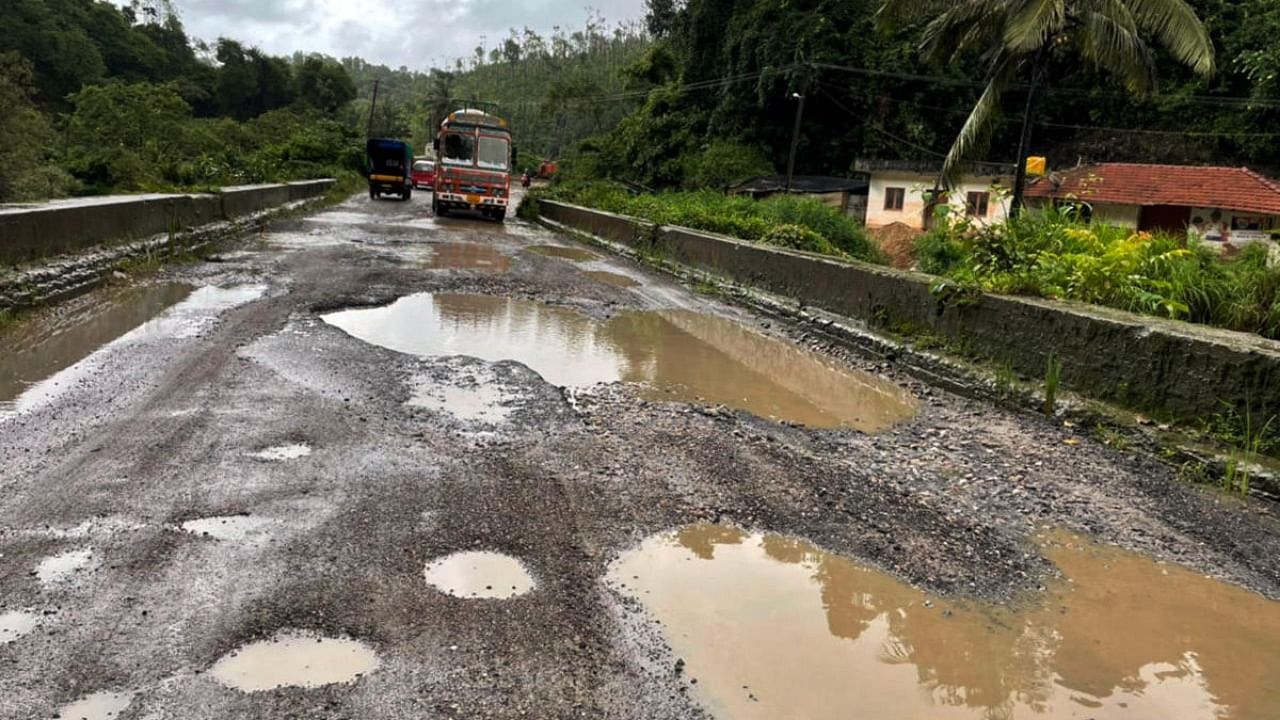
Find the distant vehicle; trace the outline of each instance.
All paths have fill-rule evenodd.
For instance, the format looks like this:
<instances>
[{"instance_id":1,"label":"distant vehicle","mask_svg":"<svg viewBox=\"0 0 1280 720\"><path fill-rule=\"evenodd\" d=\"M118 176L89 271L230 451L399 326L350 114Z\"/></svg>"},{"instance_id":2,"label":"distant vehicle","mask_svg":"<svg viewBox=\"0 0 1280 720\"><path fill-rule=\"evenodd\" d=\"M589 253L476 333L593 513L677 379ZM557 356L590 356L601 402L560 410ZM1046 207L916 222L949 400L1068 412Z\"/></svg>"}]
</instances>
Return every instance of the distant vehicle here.
<instances>
[{"instance_id":1,"label":"distant vehicle","mask_svg":"<svg viewBox=\"0 0 1280 720\"><path fill-rule=\"evenodd\" d=\"M450 114L442 123L435 144L437 159L433 210L437 216L444 216L455 210L474 210L499 223L506 217L511 192L511 172L517 153L512 146L510 129L506 120L479 110L463 109Z\"/></svg>"},{"instance_id":2,"label":"distant vehicle","mask_svg":"<svg viewBox=\"0 0 1280 720\"><path fill-rule=\"evenodd\" d=\"M397 195L403 202L411 198L414 182L411 174L413 161L412 147L407 143L391 139L368 139L366 147L370 199L377 199L384 194Z\"/></svg>"},{"instance_id":3,"label":"distant vehicle","mask_svg":"<svg viewBox=\"0 0 1280 720\"><path fill-rule=\"evenodd\" d=\"M540 179L551 179L558 172L558 161L544 161L539 165L536 176Z\"/></svg>"},{"instance_id":4,"label":"distant vehicle","mask_svg":"<svg viewBox=\"0 0 1280 720\"><path fill-rule=\"evenodd\" d=\"M433 189L435 180L435 162L428 160L418 160L413 163L412 174L413 185L415 189Z\"/></svg>"}]
</instances>

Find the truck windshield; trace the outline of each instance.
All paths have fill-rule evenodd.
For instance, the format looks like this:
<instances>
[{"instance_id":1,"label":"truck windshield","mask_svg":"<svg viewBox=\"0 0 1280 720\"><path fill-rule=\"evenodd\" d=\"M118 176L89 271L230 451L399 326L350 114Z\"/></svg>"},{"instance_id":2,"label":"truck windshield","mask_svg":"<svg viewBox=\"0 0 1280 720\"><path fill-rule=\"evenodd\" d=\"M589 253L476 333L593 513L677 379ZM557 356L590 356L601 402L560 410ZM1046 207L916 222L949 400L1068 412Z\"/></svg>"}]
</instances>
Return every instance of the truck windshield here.
<instances>
[{"instance_id":1,"label":"truck windshield","mask_svg":"<svg viewBox=\"0 0 1280 720\"><path fill-rule=\"evenodd\" d=\"M442 162L451 165L458 165L471 166L475 164L476 143L475 136L450 133L445 135L442 145Z\"/></svg>"},{"instance_id":2,"label":"truck windshield","mask_svg":"<svg viewBox=\"0 0 1280 720\"><path fill-rule=\"evenodd\" d=\"M478 161L477 165L481 168L492 170L507 170L509 166L509 144L508 139L490 136L480 136L479 141Z\"/></svg>"}]
</instances>

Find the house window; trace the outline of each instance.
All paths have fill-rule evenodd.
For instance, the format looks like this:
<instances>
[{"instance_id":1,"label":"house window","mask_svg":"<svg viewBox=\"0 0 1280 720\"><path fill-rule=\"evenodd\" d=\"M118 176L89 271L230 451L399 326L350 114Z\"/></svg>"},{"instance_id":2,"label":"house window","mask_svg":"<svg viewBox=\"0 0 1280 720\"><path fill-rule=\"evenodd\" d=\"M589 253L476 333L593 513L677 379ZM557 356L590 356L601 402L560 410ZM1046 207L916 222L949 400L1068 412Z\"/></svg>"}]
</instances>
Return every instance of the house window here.
<instances>
[{"instance_id":1,"label":"house window","mask_svg":"<svg viewBox=\"0 0 1280 720\"><path fill-rule=\"evenodd\" d=\"M903 210L905 202L905 188L895 187L888 187L885 191L885 200L884 209L887 211L899 211Z\"/></svg>"},{"instance_id":2,"label":"house window","mask_svg":"<svg viewBox=\"0 0 1280 720\"><path fill-rule=\"evenodd\" d=\"M966 211L968 215L976 217L984 218L988 216L989 208L990 192L967 192Z\"/></svg>"}]
</instances>

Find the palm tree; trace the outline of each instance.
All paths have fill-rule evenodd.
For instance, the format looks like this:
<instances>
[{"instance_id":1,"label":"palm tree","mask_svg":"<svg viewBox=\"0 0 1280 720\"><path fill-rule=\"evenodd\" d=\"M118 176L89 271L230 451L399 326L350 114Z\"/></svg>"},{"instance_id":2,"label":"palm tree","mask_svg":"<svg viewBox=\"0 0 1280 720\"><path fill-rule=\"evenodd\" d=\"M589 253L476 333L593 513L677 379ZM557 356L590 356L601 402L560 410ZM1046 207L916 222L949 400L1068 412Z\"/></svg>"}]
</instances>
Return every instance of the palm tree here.
<instances>
[{"instance_id":1,"label":"palm tree","mask_svg":"<svg viewBox=\"0 0 1280 720\"><path fill-rule=\"evenodd\" d=\"M986 86L947 155L939 184L954 188L965 165L985 151L1000 112L1002 98L1022 80L1028 83L1019 147L1012 211L1016 214L1021 208L1032 117L1039 92L1046 81L1051 60L1073 53L1094 66L1119 77L1132 95L1149 95L1156 87L1155 56L1144 36L1150 36L1174 58L1203 77L1214 73L1214 48L1201 21L1185 0L885 0L877 18L882 29L889 30L927 19L920 47L923 59L941 64L969 51L980 51L987 69Z\"/></svg>"}]
</instances>

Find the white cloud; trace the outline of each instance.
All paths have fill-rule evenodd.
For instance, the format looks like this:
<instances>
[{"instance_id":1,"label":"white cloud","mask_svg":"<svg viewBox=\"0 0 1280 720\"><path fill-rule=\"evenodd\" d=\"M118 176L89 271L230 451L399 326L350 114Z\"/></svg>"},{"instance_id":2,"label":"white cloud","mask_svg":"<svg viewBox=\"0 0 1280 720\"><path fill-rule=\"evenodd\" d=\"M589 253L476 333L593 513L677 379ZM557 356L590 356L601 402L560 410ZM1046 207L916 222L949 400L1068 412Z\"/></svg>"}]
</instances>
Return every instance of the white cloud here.
<instances>
[{"instance_id":1,"label":"white cloud","mask_svg":"<svg viewBox=\"0 0 1280 720\"><path fill-rule=\"evenodd\" d=\"M320 52L338 57L356 55L377 63L421 69L459 57L470 57L485 35L485 44L492 49L511 28L528 26L545 35L555 26L578 28L585 24L589 5L611 22L639 19L644 13L644 0L553 1L549 0L384 0L357 3L347 0L173 0L190 36L208 40L227 36L275 54L286 55L295 51Z\"/></svg>"}]
</instances>

